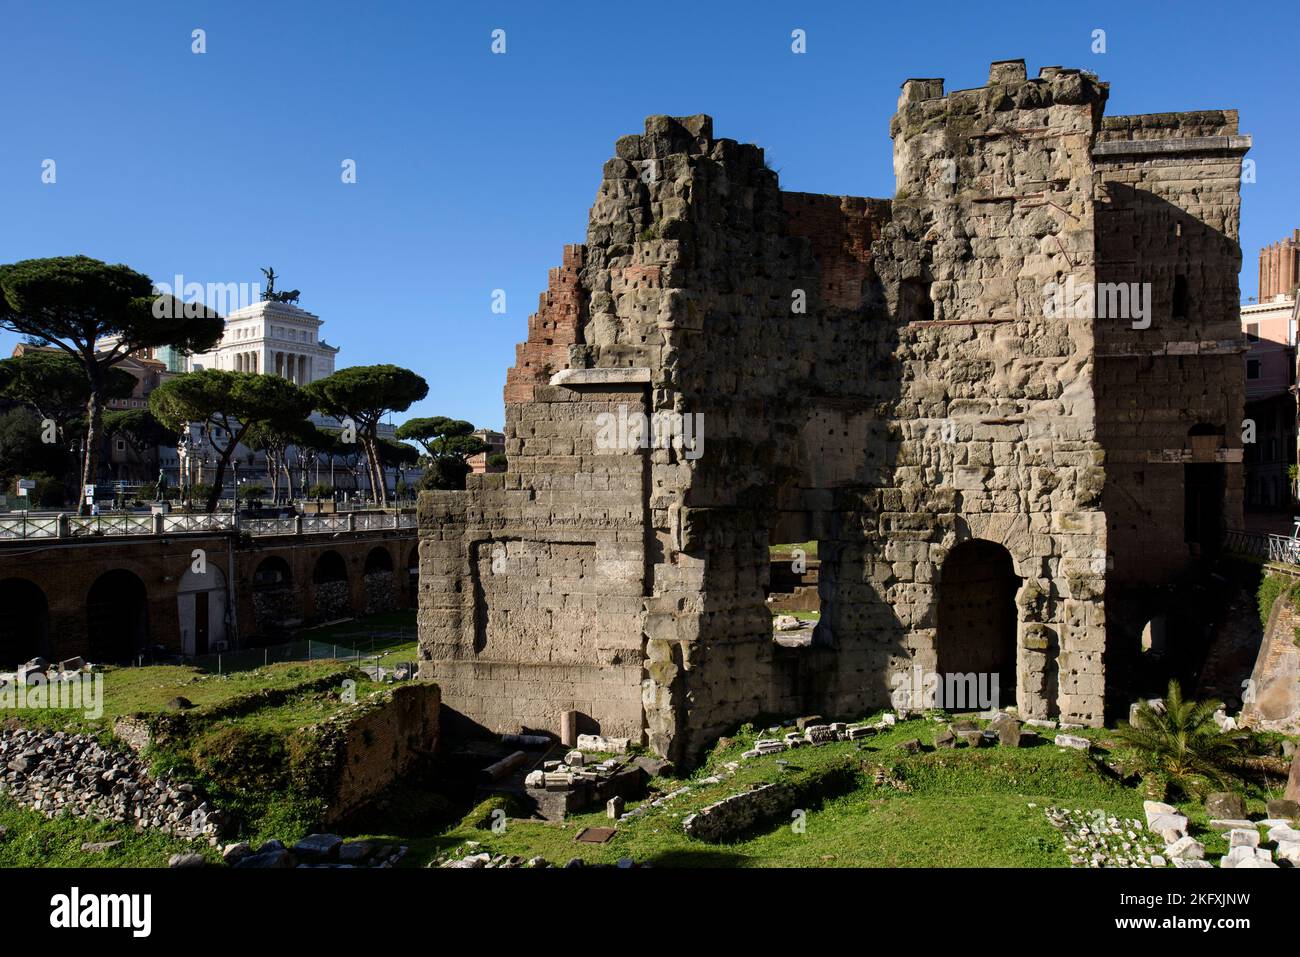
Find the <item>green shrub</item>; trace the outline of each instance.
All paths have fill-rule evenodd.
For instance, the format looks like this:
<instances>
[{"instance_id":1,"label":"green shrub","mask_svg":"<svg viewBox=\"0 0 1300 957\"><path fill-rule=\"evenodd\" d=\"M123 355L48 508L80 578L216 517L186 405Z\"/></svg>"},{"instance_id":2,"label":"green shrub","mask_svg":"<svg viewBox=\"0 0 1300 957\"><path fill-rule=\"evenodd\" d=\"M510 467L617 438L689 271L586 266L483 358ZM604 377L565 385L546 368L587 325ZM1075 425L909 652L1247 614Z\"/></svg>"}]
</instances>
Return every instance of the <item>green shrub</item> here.
<instances>
[{"instance_id":1,"label":"green shrub","mask_svg":"<svg viewBox=\"0 0 1300 957\"><path fill-rule=\"evenodd\" d=\"M1211 786L1222 786L1239 777L1243 736L1226 734L1214 723L1213 715L1222 705L1217 701L1194 702L1184 699L1178 681L1169 681L1164 710L1159 713L1144 701L1139 708L1133 724L1122 726L1115 731L1118 737L1137 751L1141 770L1153 787L1161 779L1177 791L1188 796L1201 794Z\"/></svg>"}]
</instances>

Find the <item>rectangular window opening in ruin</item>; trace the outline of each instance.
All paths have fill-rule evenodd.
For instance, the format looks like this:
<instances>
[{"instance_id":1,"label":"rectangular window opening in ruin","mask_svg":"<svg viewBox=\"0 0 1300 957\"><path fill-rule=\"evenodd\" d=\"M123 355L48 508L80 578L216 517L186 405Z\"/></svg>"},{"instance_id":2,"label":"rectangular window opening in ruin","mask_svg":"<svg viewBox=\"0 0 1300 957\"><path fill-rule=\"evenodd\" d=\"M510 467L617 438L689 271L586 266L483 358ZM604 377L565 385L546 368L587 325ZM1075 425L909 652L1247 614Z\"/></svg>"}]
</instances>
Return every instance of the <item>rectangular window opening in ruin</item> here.
<instances>
[{"instance_id":1,"label":"rectangular window opening in ruin","mask_svg":"<svg viewBox=\"0 0 1300 957\"><path fill-rule=\"evenodd\" d=\"M814 634L821 622L823 608L820 592L821 553L820 542L813 540L774 543L769 546L769 572L766 593L766 606L772 616L772 634L774 642L785 647L810 647L814 642Z\"/></svg>"}]
</instances>

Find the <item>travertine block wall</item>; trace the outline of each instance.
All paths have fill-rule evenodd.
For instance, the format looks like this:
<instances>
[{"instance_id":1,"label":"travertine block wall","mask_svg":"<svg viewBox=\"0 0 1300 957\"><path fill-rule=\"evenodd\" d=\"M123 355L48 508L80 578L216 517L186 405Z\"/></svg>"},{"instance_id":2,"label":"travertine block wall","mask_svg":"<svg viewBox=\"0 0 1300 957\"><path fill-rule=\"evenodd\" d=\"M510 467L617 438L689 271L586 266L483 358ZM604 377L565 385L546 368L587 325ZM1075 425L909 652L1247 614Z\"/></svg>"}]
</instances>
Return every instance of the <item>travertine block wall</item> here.
<instances>
[{"instance_id":1,"label":"travertine block wall","mask_svg":"<svg viewBox=\"0 0 1300 957\"><path fill-rule=\"evenodd\" d=\"M1171 440L1191 427L1179 417L1205 415L1219 380L1222 423L1242 385L1228 345L1212 347L1236 303L1236 193L1226 169L1240 149L1229 114L1177 114L1163 122L1102 123L1107 87L1082 71L1046 68L1033 80L1019 61L993 64L987 86L944 95L941 79L905 82L892 126L898 194L893 200L783 193L760 148L714 137L708 117L650 117L643 135L620 138L592 209L586 245L568 248L507 380L507 474L472 477L468 491L422 496L421 654L449 704L498 729L558 728L558 714L576 708L610 733L643 738L659 753L689 758L738 723L773 713L851 714L887 704L895 673L939 669L964 642L986 641L988 628L961 623L944 588L945 561L967 541L1006 557L1010 688L1002 695L1025 715L1099 724L1105 698L1106 594L1118 574L1109 501L1134 489L1110 490L1107 436ZM1167 283L1184 262L1198 265L1177 296L1198 306L1184 324L1197 345L1196 368L1166 363L1155 413L1143 423L1105 390L1120 380L1111 356L1132 357L1127 333L1102 327L1089 309L1044 307L1055 285L1092 286L1118 267L1121 206L1140 219L1136 271ZM811 648L777 648L764 602L769 542L818 540L822 615ZM632 414L703 419L697 447L610 448L599 417ZM1215 139L1214 151L1152 165L1150 148L1124 143ZM1167 207L1178 209L1189 248L1139 235ZM1198 435L1195 453L1225 461L1228 509L1240 485L1230 455L1206 452L1212 441ZM1184 566L1195 550L1184 546L1156 576Z\"/></svg>"}]
</instances>

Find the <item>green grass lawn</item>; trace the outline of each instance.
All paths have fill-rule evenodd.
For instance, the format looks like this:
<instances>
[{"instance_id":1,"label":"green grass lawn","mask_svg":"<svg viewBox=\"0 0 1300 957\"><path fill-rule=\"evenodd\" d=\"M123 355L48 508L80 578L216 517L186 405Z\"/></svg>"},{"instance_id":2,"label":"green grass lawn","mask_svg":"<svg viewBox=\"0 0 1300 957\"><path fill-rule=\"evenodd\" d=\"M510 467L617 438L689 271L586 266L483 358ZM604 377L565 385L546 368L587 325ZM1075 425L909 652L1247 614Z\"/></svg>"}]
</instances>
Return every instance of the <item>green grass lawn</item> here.
<instances>
[{"instance_id":1,"label":"green grass lawn","mask_svg":"<svg viewBox=\"0 0 1300 957\"><path fill-rule=\"evenodd\" d=\"M769 559L774 560L783 560L792 559L794 549L801 549L804 553L804 558L810 560L818 560L818 541L813 541L798 543L786 543L769 546Z\"/></svg>"},{"instance_id":2,"label":"green grass lawn","mask_svg":"<svg viewBox=\"0 0 1300 957\"><path fill-rule=\"evenodd\" d=\"M1048 823L1043 810L1051 804L1141 818L1141 793L1120 783L1096 758L1052 745L1050 730L1038 746L1020 749L981 748L906 754L896 745L914 737L929 745L940 724L916 718L863 742L841 742L742 761L738 772L716 784L701 784L752 745L756 733L743 731L688 779L692 791L641 817L620 822L616 836L606 845L577 844L574 837L585 827L610 825L602 809L558 823L510 819L503 834L464 825L412 842L411 866L433 858L470 854L463 842L479 841L479 850L529 857L540 855L557 865L576 857L592 863L612 863L623 857L660 866L838 867L1066 867L1068 862L1059 833ZM808 809L802 832L784 822L732 844L712 845L686 837L681 824L684 816L724 797L789 773L776 762L784 760L793 768L810 770L848 759L860 763L864 771L855 789ZM883 766L904 789L874 783L874 768ZM665 792L681 786L681 782L663 780L655 784ZM1105 740L1105 731L1086 731L1095 740Z\"/></svg>"},{"instance_id":3,"label":"green grass lawn","mask_svg":"<svg viewBox=\"0 0 1300 957\"><path fill-rule=\"evenodd\" d=\"M218 852L205 843L190 843L172 838L155 831L136 833L131 826L67 817L49 819L39 812L18 806L9 796L0 795L0 826L7 830L0 842L0 867L166 867L171 854L197 852L214 861L219 860ZM120 840L121 844L105 851L89 852L81 850L83 843L106 842Z\"/></svg>"},{"instance_id":4,"label":"green grass lawn","mask_svg":"<svg viewBox=\"0 0 1300 957\"><path fill-rule=\"evenodd\" d=\"M23 722L94 734L109 729L116 718L129 714L162 712L173 698L184 697L200 709L217 706L239 695L271 689L287 689L332 673L341 673L351 668L351 662L321 661L276 663L259 669L218 675L190 666L161 665L141 667L110 667L103 669L103 715L97 719L88 718L82 710L27 710L22 713Z\"/></svg>"},{"instance_id":5,"label":"green grass lawn","mask_svg":"<svg viewBox=\"0 0 1300 957\"><path fill-rule=\"evenodd\" d=\"M385 666L417 660L418 637L415 609L405 609L303 630L298 634L298 639L332 643L358 651L365 655L379 655L378 663Z\"/></svg>"}]
</instances>

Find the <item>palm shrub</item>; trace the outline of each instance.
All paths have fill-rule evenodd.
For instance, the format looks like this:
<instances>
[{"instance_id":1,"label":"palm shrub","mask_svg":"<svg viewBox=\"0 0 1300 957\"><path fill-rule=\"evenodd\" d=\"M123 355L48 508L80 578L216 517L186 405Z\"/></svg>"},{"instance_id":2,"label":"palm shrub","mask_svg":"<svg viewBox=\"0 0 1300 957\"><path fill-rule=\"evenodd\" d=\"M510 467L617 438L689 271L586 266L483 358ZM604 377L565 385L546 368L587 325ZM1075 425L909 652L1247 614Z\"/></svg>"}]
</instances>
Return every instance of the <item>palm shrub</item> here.
<instances>
[{"instance_id":1,"label":"palm shrub","mask_svg":"<svg viewBox=\"0 0 1300 957\"><path fill-rule=\"evenodd\" d=\"M1238 776L1242 757L1241 736L1220 731L1212 716L1221 706L1220 702L1211 700L1199 702L1184 699L1178 681L1170 680L1167 690L1164 711L1158 711L1145 701L1140 705L1132 723L1118 728L1116 734L1137 752L1139 765L1149 792L1171 787L1187 795L1202 793L1212 786L1222 786Z\"/></svg>"}]
</instances>

